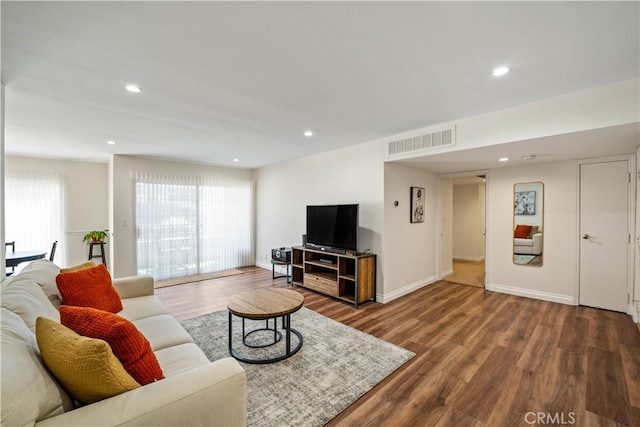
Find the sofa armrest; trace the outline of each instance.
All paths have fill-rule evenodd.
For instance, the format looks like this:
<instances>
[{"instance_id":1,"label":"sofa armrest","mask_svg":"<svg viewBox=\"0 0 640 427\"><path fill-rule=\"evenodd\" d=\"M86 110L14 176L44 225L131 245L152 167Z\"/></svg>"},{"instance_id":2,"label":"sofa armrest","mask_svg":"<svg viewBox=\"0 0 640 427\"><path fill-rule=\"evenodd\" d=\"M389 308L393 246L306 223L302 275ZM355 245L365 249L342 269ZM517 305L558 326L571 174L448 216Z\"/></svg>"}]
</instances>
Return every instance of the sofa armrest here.
<instances>
[{"instance_id":1,"label":"sofa armrest","mask_svg":"<svg viewBox=\"0 0 640 427\"><path fill-rule=\"evenodd\" d=\"M244 370L234 358L224 358L131 391L38 422L35 426L198 426L246 426L246 375Z\"/></svg>"},{"instance_id":2,"label":"sofa armrest","mask_svg":"<svg viewBox=\"0 0 640 427\"><path fill-rule=\"evenodd\" d=\"M538 254L542 253L542 237L543 239L542 233L535 233L532 238L533 240L533 247L534 253Z\"/></svg>"},{"instance_id":3,"label":"sofa armrest","mask_svg":"<svg viewBox=\"0 0 640 427\"><path fill-rule=\"evenodd\" d=\"M149 296L154 294L154 279L150 276L132 276L130 277L116 278L112 280L113 285L115 288L121 299L131 298L145 296Z\"/></svg>"}]
</instances>

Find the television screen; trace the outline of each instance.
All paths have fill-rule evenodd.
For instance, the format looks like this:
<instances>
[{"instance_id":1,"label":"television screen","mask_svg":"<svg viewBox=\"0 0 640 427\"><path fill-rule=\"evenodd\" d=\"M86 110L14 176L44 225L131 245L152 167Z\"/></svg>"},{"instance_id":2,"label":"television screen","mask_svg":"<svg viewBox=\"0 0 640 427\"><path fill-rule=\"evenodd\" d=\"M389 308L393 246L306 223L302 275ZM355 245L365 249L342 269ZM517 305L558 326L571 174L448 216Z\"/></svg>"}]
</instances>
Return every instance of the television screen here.
<instances>
[{"instance_id":1,"label":"television screen","mask_svg":"<svg viewBox=\"0 0 640 427\"><path fill-rule=\"evenodd\" d=\"M350 204L348 205L337 205L307 206L307 227L306 232L307 244L319 247L322 249L341 249L357 251L359 222L358 221L358 204Z\"/></svg>"}]
</instances>

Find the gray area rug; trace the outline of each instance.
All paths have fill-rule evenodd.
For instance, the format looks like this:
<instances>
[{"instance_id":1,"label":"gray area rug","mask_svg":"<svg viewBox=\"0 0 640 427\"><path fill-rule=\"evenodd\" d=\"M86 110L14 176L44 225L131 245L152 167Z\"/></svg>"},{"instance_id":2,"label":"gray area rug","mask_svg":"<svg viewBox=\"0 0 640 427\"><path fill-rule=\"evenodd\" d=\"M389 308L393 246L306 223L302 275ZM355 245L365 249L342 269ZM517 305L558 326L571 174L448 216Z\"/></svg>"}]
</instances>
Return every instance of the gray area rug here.
<instances>
[{"instance_id":1,"label":"gray area rug","mask_svg":"<svg viewBox=\"0 0 640 427\"><path fill-rule=\"evenodd\" d=\"M322 426L415 355L411 352L333 320L304 307L291 315L291 326L303 335L303 347L290 358L280 362L264 365L241 363L247 374L248 426ZM211 361L228 356L228 312L223 310L180 322ZM262 349L252 349L243 346L240 335L242 327L241 320L234 316L234 347L241 355L264 358L275 352L283 351L284 339L274 346ZM273 339L273 333L257 332L250 336L253 344L257 344L262 340ZM247 321L247 331L266 326L264 321ZM297 337L292 333L292 349L297 343Z\"/></svg>"},{"instance_id":2,"label":"gray area rug","mask_svg":"<svg viewBox=\"0 0 640 427\"><path fill-rule=\"evenodd\" d=\"M537 255L527 255L515 254L514 257L514 263L517 264L521 264L525 265L530 263L536 256Z\"/></svg>"}]
</instances>

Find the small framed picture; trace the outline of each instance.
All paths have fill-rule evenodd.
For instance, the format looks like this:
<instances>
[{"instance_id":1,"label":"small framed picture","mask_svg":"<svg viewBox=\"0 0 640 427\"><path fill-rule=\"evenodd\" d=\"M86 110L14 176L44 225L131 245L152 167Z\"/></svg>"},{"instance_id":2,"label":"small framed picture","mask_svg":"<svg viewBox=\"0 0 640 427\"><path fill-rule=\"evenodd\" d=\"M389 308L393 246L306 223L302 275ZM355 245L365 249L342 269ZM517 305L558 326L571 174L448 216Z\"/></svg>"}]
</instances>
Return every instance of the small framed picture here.
<instances>
[{"instance_id":1,"label":"small framed picture","mask_svg":"<svg viewBox=\"0 0 640 427\"><path fill-rule=\"evenodd\" d=\"M410 217L411 223L419 223L424 222L424 195L425 189L420 187L411 187L411 215Z\"/></svg>"},{"instance_id":2,"label":"small framed picture","mask_svg":"<svg viewBox=\"0 0 640 427\"><path fill-rule=\"evenodd\" d=\"M536 215L536 191L525 191L523 192L515 192L514 199L514 215Z\"/></svg>"}]
</instances>

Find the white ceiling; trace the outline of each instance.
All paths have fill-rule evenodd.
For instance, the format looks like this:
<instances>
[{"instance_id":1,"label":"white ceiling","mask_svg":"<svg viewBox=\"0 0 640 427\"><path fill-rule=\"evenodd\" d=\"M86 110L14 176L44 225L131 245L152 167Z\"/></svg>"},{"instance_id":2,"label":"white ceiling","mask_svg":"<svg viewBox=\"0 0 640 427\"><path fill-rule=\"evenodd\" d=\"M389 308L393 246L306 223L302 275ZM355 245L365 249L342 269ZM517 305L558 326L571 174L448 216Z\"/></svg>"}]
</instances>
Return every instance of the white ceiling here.
<instances>
[{"instance_id":1,"label":"white ceiling","mask_svg":"<svg viewBox=\"0 0 640 427\"><path fill-rule=\"evenodd\" d=\"M316 153L627 79L640 76L640 2L108 2L1 2L2 79L6 86L5 125L5 153L105 162L114 153L246 168L256 168ZM441 156L441 169L451 173L470 157L461 153ZM500 79L491 76L491 70L502 63L511 67L513 72ZM137 82L144 90L139 95L124 91L124 85ZM315 132L310 139L302 135L308 128ZM115 147L105 144L107 140L117 140Z\"/></svg>"}]
</instances>

